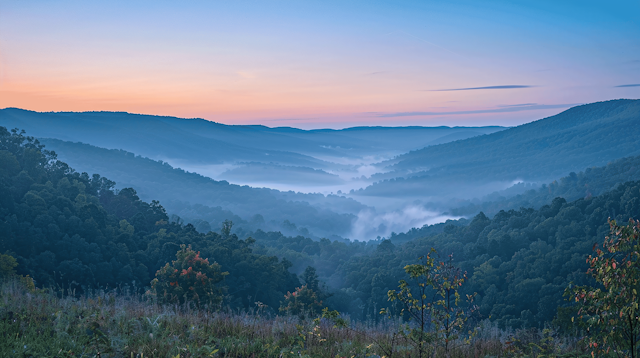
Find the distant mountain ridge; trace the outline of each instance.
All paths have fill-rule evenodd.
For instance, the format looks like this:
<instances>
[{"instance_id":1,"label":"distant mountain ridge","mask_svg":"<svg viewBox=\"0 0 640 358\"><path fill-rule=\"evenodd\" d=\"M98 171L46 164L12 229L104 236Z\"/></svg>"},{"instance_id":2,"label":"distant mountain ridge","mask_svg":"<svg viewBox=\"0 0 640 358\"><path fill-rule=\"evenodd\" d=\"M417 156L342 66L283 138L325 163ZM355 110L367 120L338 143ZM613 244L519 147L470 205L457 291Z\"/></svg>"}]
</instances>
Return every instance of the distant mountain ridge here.
<instances>
[{"instance_id":1,"label":"distant mountain ridge","mask_svg":"<svg viewBox=\"0 0 640 358\"><path fill-rule=\"evenodd\" d=\"M359 168L412 150L449 140L464 138L491 133L504 129L503 127L356 127L339 130L328 129L306 130L287 127L270 128L262 125L227 125L200 119L183 119L174 117L133 114L122 112L74 112L42 113L13 108L0 109L0 126L24 129L33 137L84 143L107 149L120 149L155 160L161 160L177 167L211 177L218 180L225 180L239 184L261 187L267 185L279 189L329 193L363 187L371 183L368 179L361 180L363 173ZM357 184L347 183L353 178L360 178ZM367 177L372 170L366 168ZM266 164L270 170L262 170ZM299 185L291 187L292 182Z\"/></svg>"},{"instance_id":2,"label":"distant mountain ridge","mask_svg":"<svg viewBox=\"0 0 640 358\"><path fill-rule=\"evenodd\" d=\"M640 100L614 100L575 107L556 115L513 128L489 127L357 127L340 130L321 129L309 131L289 127L270 128L263 126L230 126L203 120L104 112L70 113L39 113L16 109L0 109L0 126L26 129L28 134L39 138L60 157L78 170L102 174L124 186L138 187L141 198L159 198L170 211L192 219L205 220L214 226L231 215L234 220L242 220L249 231L259 228L278 231L280 226L291 228L289 235L306 232L315 237L337 235L367 240L378 235L384 236L447 217L439 214L478 204L475 199L508 188L519 182L543 184L589 167L600 166L619 158L640 155ZM513 190L506 197L526 191L526 184L521 191ZM377 228L373 237L367 228ZM230 185L229 182L254 186Z\"/></svg>"},{"instance_id":3,"label":"distant mountain ridge","mask_svg":"<svg viewBox=\"0 0 640 358\"><path fill-rule=\"evenodd\" d=\"M628 100L624 99L595 103L574 107L557 115L490 134L433 146L410 152L383 163L390 172L373 176L381 181L360 192L365 195L382 196L394 196L413 195L417 192L425 196L446 191L453 193L461 188L463 183L485 184L500 181L506 183L514 181L548 181L591 166L601 166L612 160L640 154L640 100Z\"/></svg>"},{"instance_id":4,"label":"distant mountain ridge","mask_svg":"<svg viewBox=\"0 0 640 358\"><path fill-rule=\"evenodd\" d=\"M202 120L185 120L177 118L131 114L122 112L42 113L10 108L0 110L0 124L9 128L17 127L36 137L57 139L85 143L109 149L121 149L155 159L177 158L198 162L221 163L225 161L248 160L269 156L268 160L292 164L322 166L321 161L300 154L263 149L258 150L228 141L213 140L205 135L202 127L222 127L223 125ZM251 139L250 135L255 129L245 128L247 139Z\"/></svg>"},{"instance_id":5,"label":"distant mountain ridge","mask_svg":"<svg viewBox=\"0 0 640 358\"><path fill-rule=\"evenodd\" d=\"M497 126L470 127L356 127L339 130L327 129L307 130L285 127L271 128L259 125L227 125L200 119L184 119L175 117L132 114L124 112L73 112L43 113L14 108L0 109L0 125L10 128L22 128L35 137L49 138L85 143L109 149L122 149L154 159L172 158L197 162L217 163L240 161L271 162L288 165L301 165L316 168L324 167L325 163L310 156L315 155L327 157L338 156L352 157L363 153L370 155L373 150L386 151L390 145L399 153L424 147L430 142L455 133L467 132L467 136L480 135L505 129Z\"/></svg>"}]
</instances>

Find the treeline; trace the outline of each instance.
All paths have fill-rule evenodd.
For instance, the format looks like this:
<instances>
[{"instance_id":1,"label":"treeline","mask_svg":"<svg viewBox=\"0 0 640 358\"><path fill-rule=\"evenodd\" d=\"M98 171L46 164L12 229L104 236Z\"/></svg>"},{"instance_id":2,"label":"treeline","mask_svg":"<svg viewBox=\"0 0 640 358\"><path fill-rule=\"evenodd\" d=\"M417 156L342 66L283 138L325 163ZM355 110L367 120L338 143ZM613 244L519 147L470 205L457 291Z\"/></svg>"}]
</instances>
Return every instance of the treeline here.
<instances>
[{"instance_id":1,"label":"treeline","mask_svg":"<svg viewBox=\"0 0 640 358\"><path fill-rule=\"evenodd\" d=\"M174 259L181 244L191 245L193 249L221 265L223 270L229 272L224 284L229 287L226 303L232 307L248 307L259 301L276 309L287 292L295 289L300 283L296 275L289 273L290 262L269 256L254 253L252 249L253 240L242 240L228 231L200 233L192 226L170 221L164 208L156 200L149 203L142 201L133 189L113 190L115 183L96 174L90 177L85 173L77 173L66 164L57 160L55 153L46 150L38 141L19 132L0 128L0 251L17 258L19 274L32 276L39 286L55 286L74 289L79 293L87 289L100 287L142 289L147 286L159 268Z\"/></svg>"}]
</instances>

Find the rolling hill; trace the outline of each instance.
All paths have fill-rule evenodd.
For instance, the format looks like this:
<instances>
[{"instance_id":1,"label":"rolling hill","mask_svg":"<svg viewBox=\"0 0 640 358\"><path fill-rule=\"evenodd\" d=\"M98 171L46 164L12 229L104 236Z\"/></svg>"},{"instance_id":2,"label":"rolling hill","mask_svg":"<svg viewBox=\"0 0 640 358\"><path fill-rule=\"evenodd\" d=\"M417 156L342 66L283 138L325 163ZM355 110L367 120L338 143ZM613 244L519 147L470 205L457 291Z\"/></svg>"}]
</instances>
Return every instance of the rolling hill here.
<instances>
[{"instance_id":1,"label":"rolling hill","mask_svg":"<svg viewBox=\"0 0 640 358\"><path fill-rule=\"evenodd\" d=\"M615 159L640 154L640 100L613 100L574 107L557 115L490 134L428 147L407 153L383 163L389 172L373 176L381 181L357 193L363 195L393 197L446 195L462 197L479 196L500 188L504 189L516 182L545 182L591 166L602 166Z\"/></svg>"},{"instance_id":2,"label":"rolling hill","mask_svg":"<svg viewBox=\"0 0 640 358\"><path fill-rule=\"evenodd\" d=\"M225 181L217 181L199 174L187 172L163 162L145 158L123 150L110 150L86 144L69 142L52 139L41 139L44 145L58 154L58 158L81 172L94 173L104 173L111 180L116 182L119 189L127 187L134 188L143 200L154 198L162 203L170 214L176 214L186 219L207 220L216 229L222 221L229 219L238 222L237 217L248 222L256 215L263 217L260 225L252 225L248 229L281 229L279 225L286 220L306 228L316 235L329 236L333 234L344 235L349 232L351 223L355 218L354 214L365 207L354 200L333 195L305 194L286 192L265 188L256 188L231 184Z\"/></svg>"}]
</instances>

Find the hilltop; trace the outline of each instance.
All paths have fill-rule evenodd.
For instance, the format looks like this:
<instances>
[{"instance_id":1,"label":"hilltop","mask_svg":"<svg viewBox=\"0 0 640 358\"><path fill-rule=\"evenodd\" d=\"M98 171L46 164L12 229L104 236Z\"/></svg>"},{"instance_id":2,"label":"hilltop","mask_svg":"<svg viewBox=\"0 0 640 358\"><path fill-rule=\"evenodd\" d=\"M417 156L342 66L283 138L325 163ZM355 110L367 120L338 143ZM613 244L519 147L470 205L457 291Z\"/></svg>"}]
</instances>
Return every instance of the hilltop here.
<instances>
[{"instance_id":1,"label":"hilltop","mask_svg":"<svg viewBox=\"0 0 640 358\"><path fill-rule=\"evenodd\" d=\"M381 181L358 193L364 195L392 197L411 196L455 195L461 197L486 194L501 186L505 188L515 182L545 182L591 166L602 166L615 159L640 154L640 126L640 100L623 99L576 106L556 115L494 133L424 148L404 154L382 163L389 172L373 176Z\"/></svg>"}]
</instances>

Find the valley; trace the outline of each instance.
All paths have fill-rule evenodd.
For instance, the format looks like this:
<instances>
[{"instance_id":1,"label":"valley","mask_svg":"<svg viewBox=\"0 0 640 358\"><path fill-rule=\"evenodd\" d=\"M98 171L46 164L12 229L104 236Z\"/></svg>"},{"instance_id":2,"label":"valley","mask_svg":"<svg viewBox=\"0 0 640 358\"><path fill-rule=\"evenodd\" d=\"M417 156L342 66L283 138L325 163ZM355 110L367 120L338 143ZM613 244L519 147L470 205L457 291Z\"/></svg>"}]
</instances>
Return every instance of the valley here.
<instances>
[{"instance_id":1,"label":"valley","mask_svg":"<svg viewBox=\"0 0 640 358\"><path fill-rule=\"evenodd\" d=\"M433 145L395 156L374 149L368 132L389 131L398 151L410 145L402 141L403 128L362 128L331 151L345 151L347 141L356 149L351 159L335 160L322 147L323 157L280 144L245 153L251 161L216 162L202 153L190 160L188 170L123 149L110 149L61 136L36 138L0 127L0 205L1 261L11 277L20 277L34 293L42 287L56 287L83 295L107 287L119 287L120 292L163 303L204 304L203 294L231 310L246 311L256 304L268 315L298 316L302 323L321 313L327 317L348 317L352 326L390 322L378 313L396 307L387 297L401 283L407 269L421 260L417 255L427 253L443 265L453 265L467 276L460 281L460 293L474 298L473 314L500 330L552 324L567 335L572 326L567 315L573 314L563 297L571 285L587 285L585 258L609 231L609 224L626 222L640 211L640 154L635 128L603 145L588 145L594 136L612 137L611 124L626 125L638 120L640 101L621 100L586 105L535 122L484 134ZM297 190L297 185L318 189L334 185L326 177L332 171L360 171L365 165L369 171L358 179L364 183L360 189L330 193ZM233 167L217 175L246 176L248 181L269 179L290 191L218 180L204 168L215 165ZM183 282L195 266L199 278L211 277L213 290ZM19 121L33 121L7 109L0 111L0 125L13 126ZM279 162L257 161L255 153L278 153ZM313 138L314 133L275 129ZM377 344L390 338L377 329ZM336 143L340 135L318 131ZM426 132L452 130L444 128L413 129ZM161 286L172 299L157 296ZM4 296L18 293L3 286ZM162 275L173 275L175 281L165 282ZM164 153L172 153L171 145L164 144ZM196 145L183 153L196 153ZM309 294L312 301L300 301ZM415 146L421 136L413 136Z\"/></svg>"}]
</instances>

